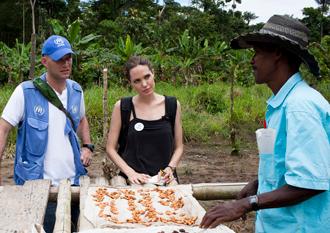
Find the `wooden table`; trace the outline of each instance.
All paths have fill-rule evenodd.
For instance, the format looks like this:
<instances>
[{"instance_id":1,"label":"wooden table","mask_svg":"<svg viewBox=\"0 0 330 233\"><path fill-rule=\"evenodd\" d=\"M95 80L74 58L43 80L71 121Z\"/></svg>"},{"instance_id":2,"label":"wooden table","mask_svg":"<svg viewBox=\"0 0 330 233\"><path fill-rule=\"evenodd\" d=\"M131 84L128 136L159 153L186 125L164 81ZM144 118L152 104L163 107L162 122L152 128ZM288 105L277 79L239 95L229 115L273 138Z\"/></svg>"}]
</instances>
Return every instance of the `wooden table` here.
<instances>
[{"instance_id":1,"label":"wooden table","mask_svg":"<svg viewBox=\"0 0 330 233\"><path fill-rule=\"evenodd\" d=\"M9 233L26 233L43 232L42 228L43 224L48 200L57 201L56 216L56 220L53 233L71 233L71 201L80 202L80 215L78 223L78 230L81 231L95 228L83 215L85 207L85 201L89 186L109 186L108 181L103 177L97 177L92 183L88 176L82 176L80 179L80 187L73 187L68 179L62 180L59 186L52 188L50 180L38 180L28 181L22 186L15 185L7 186L0 186L0 233L4 232ZM237 193L247 183L228 183L224 184L218 183L213 184L192 184L194 198L201 200L232 199ZM110 186L117 187L112 182Z\"/></svg>"}]
</instances>

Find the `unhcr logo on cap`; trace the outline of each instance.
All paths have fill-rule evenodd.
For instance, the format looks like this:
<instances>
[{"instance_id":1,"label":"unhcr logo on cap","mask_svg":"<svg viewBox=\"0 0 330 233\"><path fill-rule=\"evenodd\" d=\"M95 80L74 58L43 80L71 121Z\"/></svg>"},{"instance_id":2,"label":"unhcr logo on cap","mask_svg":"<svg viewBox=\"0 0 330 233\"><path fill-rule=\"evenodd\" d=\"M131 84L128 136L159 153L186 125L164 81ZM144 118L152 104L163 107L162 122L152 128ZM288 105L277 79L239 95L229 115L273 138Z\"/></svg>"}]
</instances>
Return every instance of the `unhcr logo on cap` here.
<instances>
[{"instance_id":1,"label":"unhcr logo on cap","mask_svg":"<svg viewBox=\"0 0 330 233\"><path fill-rule=\"evenodd\" d=\"M59 37L55 39L54 42L57 47L60 47L65 46L64 40L60 37Z\"/></svg>"}]
</instances>

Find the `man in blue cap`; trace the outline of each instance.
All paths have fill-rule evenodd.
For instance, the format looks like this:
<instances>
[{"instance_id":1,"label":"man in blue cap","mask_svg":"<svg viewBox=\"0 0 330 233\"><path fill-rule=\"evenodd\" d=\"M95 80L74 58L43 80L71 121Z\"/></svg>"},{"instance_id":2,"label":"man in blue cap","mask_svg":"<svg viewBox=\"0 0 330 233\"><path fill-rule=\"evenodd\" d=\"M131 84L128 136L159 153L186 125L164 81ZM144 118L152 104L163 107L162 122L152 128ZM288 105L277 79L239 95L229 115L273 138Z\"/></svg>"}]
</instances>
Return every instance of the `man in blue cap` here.
<instances>
[{"instance_id":1,"label":"man in blue cap","mask_svg":"<svg viewBox=\"0 0 330 233\"><path fill-rule=\"evenodd\" d=\"M305 63L310 72L315 76L319 77L319 67L313 55L307 51L309 29L297 20L287 16L273 15L260 31L240 36L231 41L231 47L235 49L248 48L253 48L255 52L251 62L255 78L257 84L266 84L274 94L267 101L266 124L270 131L275 132L274 145L270 153L260 153L258 179L252 181L241 190L236 201L226 202L214 207L207 212L201 223L202 228L214 227L222 223L238 219L251 211L257 211L255 232L262 233L280 232L285 233L323 233L330 232L330 106L328 101L318 92L307 84L302 78L299 69L301 63Z\"/></svg>"},{"instance_id":2,"label":"man in blue cap","mask_svg":"<svg viewBox=\"0 0 330 233\"><path fill-rule=\"evenodd\" d=\"M56 35L52 35L43 43L41 63L45 66L47 71L38 78L33 81L27 81L20 84L13 93L3 111L0 121L0 159L4 151L8 134L12 128L18 126L14 172L14 179L16 184L22 185L26 180L43 179L50 179L53 186L57 186L62 179L70 179L72 185L79 185L79 177L87 173L85 167L90 165L94 148L91 142L88 122L85 113L85 107L83 93L81 86L74 81L69 79L72 69L72 58L73 52L70 44L66 38ZM81 150L77 137L78 134L83 146ZM46 96L45 92L52 93L52 96Z\"/></svg>"}]
</instances>

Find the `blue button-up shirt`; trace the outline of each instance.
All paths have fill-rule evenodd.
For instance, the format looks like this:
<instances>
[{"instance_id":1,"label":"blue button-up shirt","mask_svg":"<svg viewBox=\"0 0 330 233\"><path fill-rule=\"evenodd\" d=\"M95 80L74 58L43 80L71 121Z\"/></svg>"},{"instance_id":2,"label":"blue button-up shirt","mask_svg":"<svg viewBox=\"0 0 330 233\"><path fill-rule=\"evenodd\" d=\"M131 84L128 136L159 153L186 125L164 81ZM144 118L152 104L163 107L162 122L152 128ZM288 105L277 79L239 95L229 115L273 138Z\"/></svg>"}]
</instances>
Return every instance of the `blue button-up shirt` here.
<instances>
[{"instance_id":1,"label":"blue button-up shirt","mask_svg":"<svg viewBox=\"0 0 330 233\"><path fill-rule=\"evenodd\" d=\"M287 184L292 186L309 189L320 190L327 190L320 194L298 204L289 207L266 209L258 211L256 223L256 232L260 233L263 232L270 233L274 232L289 233L326 233L330 232L330 120L330 106L328 101L318 92L306 84L301 78L300 73L296 73L286 82L277 94L272 96L267 102L266 122L268 127L276 130L274 153L270 155L260 155L259 172L259 184L258 193L270 192Z\"/></svg>"}]
</instances>

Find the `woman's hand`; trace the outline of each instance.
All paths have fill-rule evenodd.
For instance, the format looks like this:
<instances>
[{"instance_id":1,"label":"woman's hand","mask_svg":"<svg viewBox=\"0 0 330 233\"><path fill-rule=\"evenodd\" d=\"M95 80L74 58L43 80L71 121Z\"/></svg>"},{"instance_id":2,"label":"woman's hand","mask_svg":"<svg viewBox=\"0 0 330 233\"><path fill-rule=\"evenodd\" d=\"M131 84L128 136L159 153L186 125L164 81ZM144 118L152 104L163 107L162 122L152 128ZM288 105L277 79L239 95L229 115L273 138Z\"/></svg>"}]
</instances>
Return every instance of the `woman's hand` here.
<instances>
[{"instance_id":1,"label":"woman's hand","mask_svg":"<svg viewBox=\"0 0 330 233\"><path fill-rule=\"evenodd\" d=\"M149 175L141 173L138 173L134 171L135 172L131 172L133 173L127 175L128 177L129 183L134 184L143 184L147 183L150 177Z\"/></svg>"},{"instance_id":2,"label":"woman's hand","mask_svg":"<svg viewBox=\"0 0 330 233\"><path fill-rule=\"evenodd\" d=\"M171 167L166 167L163 171L163 175L159 178L163 180L165 180L163 181L167 184L174 180L175 179L173 173L173 171ZM160 175L162 174L160 173L159 173Z\"/></svg>"}]
</instances>

